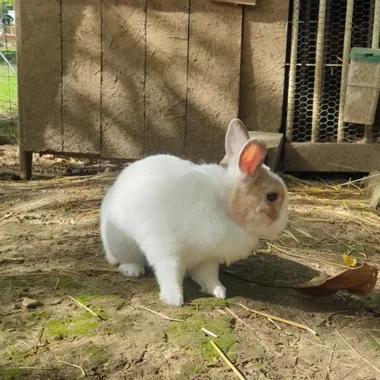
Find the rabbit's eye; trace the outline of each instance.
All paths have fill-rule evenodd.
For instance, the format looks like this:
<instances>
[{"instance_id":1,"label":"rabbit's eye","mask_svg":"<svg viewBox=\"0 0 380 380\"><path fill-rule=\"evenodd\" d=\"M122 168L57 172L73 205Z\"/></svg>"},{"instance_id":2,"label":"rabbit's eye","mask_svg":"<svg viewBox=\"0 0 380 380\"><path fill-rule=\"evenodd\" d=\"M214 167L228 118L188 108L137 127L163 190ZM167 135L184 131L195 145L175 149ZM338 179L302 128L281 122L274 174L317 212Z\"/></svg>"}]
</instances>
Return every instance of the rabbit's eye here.
<instances>
[{"instance_id":1,"label":"rabbit's eye","mask_svg":"<svg viewBox=\"0 0 380 380\"><path fill-rule=\"evenodd\" d=\"M276 193L268 193L267 196L266 195L268 201L272 202L276 200L277 200L278 196L278 194Z\"/></svg>"}]
</instances>

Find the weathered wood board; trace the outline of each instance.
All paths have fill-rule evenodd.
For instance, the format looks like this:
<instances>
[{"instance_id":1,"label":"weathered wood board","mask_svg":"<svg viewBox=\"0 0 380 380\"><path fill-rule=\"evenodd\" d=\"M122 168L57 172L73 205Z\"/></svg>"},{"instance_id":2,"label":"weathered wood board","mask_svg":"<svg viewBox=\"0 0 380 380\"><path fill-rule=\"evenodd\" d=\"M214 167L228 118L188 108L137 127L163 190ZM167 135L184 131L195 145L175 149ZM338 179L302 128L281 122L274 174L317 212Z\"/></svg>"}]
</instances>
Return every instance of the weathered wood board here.
<instances>
[{"instance_id":1,"label":"weathered wood board","mask_svg":"<svg viewBox=\"0 0 380 380\"><path fill-rule=\"evenodd\" d=\"M102 80L101 93L102 141L101 153L102 157L138 159L144 155L144 101L145 79L145 51L146 25L145 0L103 0L102 7Z\"/></svg>"},{"instance_id":2,"label":"weathered wood board","mask_svg":"<svg viewBox=\"0 0 380 380\"><path fill-rule=\"evenodd\" d=\"M284 170L291 172L367 172L380 169L380 143L357 144L349 143L308 143L288 143L284 145Z\"/></svg>"},{"instance_id":3,"label":"weathered wood board","mask_svg":"<svg viewBox=\"0 0 380 380\"><path fill-rule=\"evenodd\" d=\"M282 0L268 0L266 1L258 1L256 6L252 7L246 6L244 13L244 23L242 53L241 89L240 109L239 116L249 129L270 132L278 132L281 126L284 90L285 68L287 37L287 26L289 2Z\"/></svg>"},{"instance_id":4,"label":"weathered wood board","mask_svg":"<svg viewBox=\"0 0 380 380\"><path fill-rule=\"evenodd\" d=\"M63 113L63 151L68 152L91 154L100 154L100 106L101 64L101 0L62 0L62 53L63 75L62 79Z\"/></svg>"},{"instance_id":5,"label":"weathered wood board","mask_svg":"<svg viewBox=\"0 0 380 380\"><path fill-rule=\"evenodd\" d=\"M187 79L188 25L188 17L189 0L152 0L147 3L147 34L146 43L147 55L146 68L145 111L146 118L145 133L146 154L163 153L169 153L182 156L184 153L186 113Z\"/></svg>"},{"instance_id":6,"label":"weathered wood board","mask_svg":"<svg viewBox=\"0 0 380 380\"><path fill-rule=\"evenodd\" d=\"M224 154L224 136L230 120L238 116L240 72L242 18L242 6L238 6L219 3L214 3L202 0L192 0L190 10L189 62L188 81L188 94L186 144L185 155L194 160L221 161Z\"/></svg>"},{"instance_id":7,"label":"weathered wood board","mask_svg":"<svg viewBox=\"0 0 380 380\"><path fill-rule=\"evenodd\" d=\"M62 151L63 147L61 113L61 43L60 32L61 28L60 17L60 0L40 0L30 1L18 0L16 4L17 16L17 69L18 76L20 137L23 141L25 150L42 152L47 150Z\"/></svg>"},{"instance_id":8,"label":"weathered wood board","mask_svg":"<svg viewBox=\"0 0 380 380\"><path fill-rule=\"evenodd\" d=\"M155 153L169 153L199 161L220 161L224 154L224 134L231 119L240 116L251 130L277 131L280 125L283 90L287 16L288 4L279 0L260 2L254 7L246 5L242 53L243 6L218 2L194 0L37 0L32 4L19 0L18 44L19 48L20 106L20 129L25 130L24 145L27 151L53 151L113 158L136 159Z\"/></svg>"}]
</instances>

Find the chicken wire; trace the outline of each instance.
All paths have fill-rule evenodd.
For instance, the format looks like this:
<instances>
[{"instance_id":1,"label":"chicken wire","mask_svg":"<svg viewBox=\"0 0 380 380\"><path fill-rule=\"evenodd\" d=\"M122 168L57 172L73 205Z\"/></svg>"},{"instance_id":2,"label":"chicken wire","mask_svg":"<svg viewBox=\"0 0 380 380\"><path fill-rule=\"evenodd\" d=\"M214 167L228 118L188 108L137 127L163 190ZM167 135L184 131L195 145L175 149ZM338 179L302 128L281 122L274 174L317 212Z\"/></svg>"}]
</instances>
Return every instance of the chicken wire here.
<instances>
[{"instance_id":1,"label":"chicken wire","mask_svg":"<svg viewBox=\"0 0 380 380\"><path fill-rule=\"evenodd\" d=\"M16 55L16 42L15 19L15 14L12 0L0 1L0 144L11 144L17 142L17 127L18 111L17 88Z\"/></svg>"},{"instance_id":2,"label":"chicken wire","mask_svg":"<svg viewBox=\"0 0 380 380\"><path fill-rule=\"evenodd\" d=\"M299 17L297 41L297 55L294 82L289 77L289 85L290 103L293 108L288 116L288 122L292 119L292 126L286 128L292 142L312 142L313 104L315 96L319 95L318 108L318 129L316 138L318 142L336 142L338 138L338 129L342 68L346 18L347 0L326 0L326 5L323 42L322 47L323 51L322 58L321 86L319 93L315 93L317 38L320 2L316 0L303 0L295 2L299 5ZM375 0L355 0L353 8L351 47L371 47ZM344 123L344 141L349 142L361 141L364 137L364 125ZM373 138L380 140L380 107L378 107L377 114L373 128ZM294 26L293 19L296 15L291 10L289 24L291 34ZM288 76L291 62L291 53L289 53L286 62Z\"/></svg>"}]
</instances>

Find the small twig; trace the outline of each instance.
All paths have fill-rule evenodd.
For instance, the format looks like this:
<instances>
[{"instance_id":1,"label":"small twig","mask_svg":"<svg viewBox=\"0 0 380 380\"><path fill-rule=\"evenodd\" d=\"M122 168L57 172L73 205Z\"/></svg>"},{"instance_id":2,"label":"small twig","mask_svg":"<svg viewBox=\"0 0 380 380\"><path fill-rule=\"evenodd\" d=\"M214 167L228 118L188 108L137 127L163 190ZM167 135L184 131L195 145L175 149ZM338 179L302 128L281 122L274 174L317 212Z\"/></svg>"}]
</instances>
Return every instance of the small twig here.
<instances>
[{"instance_id":1,"label":"small twig","mask_svg":"<svg viewBox=\"0 0 380 380\"><path fill-rule=\"evenodd\" d=\"M374 174L369 176L368 176L364 178L360 178L355 180L351 180L346 182L342 184L339 185L341 186L352 185L350 184L363 181L363 179L369 179L371 178L380 176L380 174Z\"/></svg>"},{"instance_id":2,"label":"small twig","mask_svg":"<svg viewBox=\"0 0 380 380\"><path fill-rule=\"evenodd\" d=\"M329 380L330 376L329 375L331 370L331 366L333 357L335 351L334 350L336 345L335 343L331 351L329 362L326 369L326 373L325 380Z\"/></svg>"},{"instance_id":3,"label":"small twig","mask_svg":"<svg viewBox=\"0 0 380 380\"><path fill-rule=\"evenodd\" d=\"M16 367L19 369L37 370L53 370L53 368L48 368L36 367L28 366L24 366L22 367Z\"/></svg>"},{"instance_id":4,"label":"small twig","mask_svg":"<svg viewBox=\"0 0 380 380\"><path fill-rule=\"evenodd\" d=\"M1 278L21 277L34 276L52 276L56 275L63 276L79 275L83 274L96 272L103 273L119 273L118 269L108 269L86 268L82 268L75 271L69 271L64 268L60 268L58 267L51 271L28 272L13 274L14 273L4 274L0 275Z\"/></svg>"},{"instance_id":5,"label":"small twig","mask_svg":"<svg viewBox=\"0 0 380 380\"><path fill-rule=\"evenodd\" d=\"M39 330L37 334L35 345L34 344L35 349L38 349L40 344L40 341L43 333L44 327L44 323Z\"/></svg>"},{"instance_id":6,"label":"small twig","mask_svg":"<svg viewBox=\"0 0 380 380\"><path fill-rule=\"evenodd\" d=\"M245 310L249 311L266 318L270 318L279 322L303 329L308 331L311 333L316 337L317 333L306 325L295 322L278 317L262 312L249 308L244 305L240 303L239 302L239 306L243 307Z\"/></svg>"},{"instance_id":7,"label":"small twig","mask_svg":"<svg viewBox=\"0 0 380 380\"><path fill-rule=\"evenodd\" d=\"M54 289L54 291L56 291L58 287L59 283L59 278L58 276Z\"/></svg>"},{"instance_id":8,"label":"small twig","mask_svg":"<svg viewBox=\"0 0 380 380\"><path fill-rule=\"evenodd\" d=\"M341 334L338 330L335 329L336 332L346 345L354 352L364 361L373 368L376 372L380 373L380 369L379 369L362 356L355 348L350 345L347 341Z\"/></svg>"},{"instance_id":9,"label":"small twig","mask_svg":"<svg viewBox=\"0 0 380 380\"><path fill-rule=\"evenodd\" d=\"M219 338L217 337L219 336L210 331L204 328L201 328L201 331L205 334L209 336L211 336L215 338Z\"/></svg>"},{"instance_id":10,"label":"small twig","mask_svg":"<svg viewBox=\"0 0 380 380\"><path fill-rule=\"evenodd\" d=\"M273 324L274 324L274 325L277 329L282 330L281 328L272 318L268 317L267 319Z\"/></svg>"},{"instance_id":11,"label":"small twig","mask_svg":"<svg viewBox=\"0 0 380 380\"><path fill-rule=\"evenodd\" d=\"M25 353L23 357L27 357L40 351L44 350L53 346L59 345L70 340L71 341L75 339L75 337L71 337L63 339L62 340L51 343L42 347L37 348L39 349L34 349Z\"/></svg>"},{"instance_id":12,"label":"small twig","mask_svg":"<svg viewBox=\"0 0 380 380\"><path fill-rule=\"evenodd\" d=\"M140 305L138 305L136 306L147 311L163 318L167 320L176 322L180 322L184 323L186 321L169 317L165 315Z\"/></svg>"},{"instance_id":13,"label":"small twig","mask_svg":"<svg viewBox=\"0 0 380 380\"><path fill-rule=\"evenodd\" d=\"M86 310L96 317L103 321L107 320L106 319L99 315L89 308L79 301L69 295L68 296L69 298L74 301L78 305Z\"/></svg>"},{"instance_id":14,"label":"small twig","mask_svg":"<svg viewBox=\"0 0 380 380\"><path fill-rule=\"evenodd\" d=\"M10 262L24 262L25 260L26 259L22 258L6 257L2 257L1 259L0 257L0 264Z\"/></svg>"},{"instance_id":15,"label":"small twig","mask_svg":"<svg viewBox=\"0 0 380 380\"><path fill-rule=\"evenodd\" d=\"M227 357L223 352L217 345L216 343L211 340L210 341L211 344L217 352L225 362L233 371L237 376L238 378L242 380L246 380L246 379L241 373L233 364Z\"/></svg>"},{"instance_id":16,"label":"small twig","mask_svg":"<svg viewBox=\"0 0 380 380\"><path fill-rule=\"evenodd\" d=\"M85 376L86 378L86 373L83 368L84 367L82 367L78 365L67 362L60 360L56 360L59 362L67 365L70 366L77 368L80 370L84 378Z\"/></svg>"},{"instance_id":17,"label":"small twig","mask_svg":"<svg viewBox=\"0 0 380 380\"><path fill-rule=\"evenodd\" d=\"M1 218L0 217L0 222L7 219L13 215L14 213L15 212L10 212L10 213L6 215Z\"/></svg>"},{"instance_id":18,"label":"small twig","mask_svg":"<svg viewBox=\"0 0 380 380\"><path fill-rule=\"evenodd\" d=\"M279 303L282 305L284 305L286 302L290 297L291 296L287 296L284 300Z\"/></svg>"}]
</instances>

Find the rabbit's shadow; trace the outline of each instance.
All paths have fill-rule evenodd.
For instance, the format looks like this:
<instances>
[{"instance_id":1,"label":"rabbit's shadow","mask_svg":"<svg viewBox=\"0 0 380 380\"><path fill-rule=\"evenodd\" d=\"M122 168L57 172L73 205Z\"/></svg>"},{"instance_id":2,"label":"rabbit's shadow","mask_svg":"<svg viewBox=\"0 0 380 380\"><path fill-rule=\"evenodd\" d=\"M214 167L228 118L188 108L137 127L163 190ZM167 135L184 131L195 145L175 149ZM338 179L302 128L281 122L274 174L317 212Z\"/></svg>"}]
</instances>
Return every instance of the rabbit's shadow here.
<instances>
[{"instance_id":1,"label":"rabbit's shadow","mask_svg":"<svg viewBox=\"0 0 380 380\"><path fill-rule=\"evenodd\" d=\"M326 297L313 297L307 296L287 287L305 282L321 274L317 271L295 261L269 254L257 254L244 261L240 261L228 267L220 266L220 280L227 289L227 301L238 297L259 302L283 305L308 312L320 312L325 313L338 311L349 314L353 312L368 312L376 302L380 295L376 293L361 299L342 293ZM184 289L186 302L191 303L198 299L212 296L199 292L199 286L187 277L184 282Z\"/></svg>"}]
</instances>

